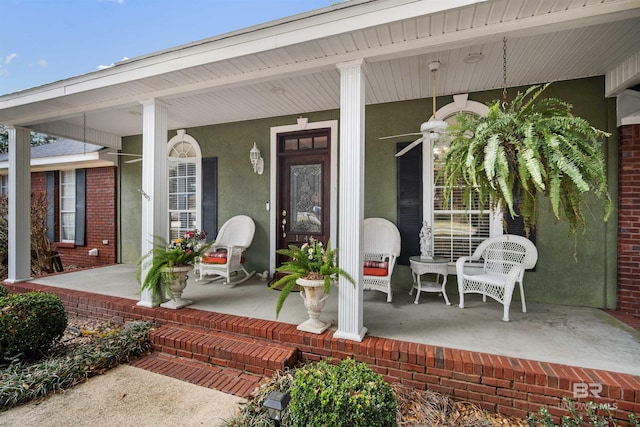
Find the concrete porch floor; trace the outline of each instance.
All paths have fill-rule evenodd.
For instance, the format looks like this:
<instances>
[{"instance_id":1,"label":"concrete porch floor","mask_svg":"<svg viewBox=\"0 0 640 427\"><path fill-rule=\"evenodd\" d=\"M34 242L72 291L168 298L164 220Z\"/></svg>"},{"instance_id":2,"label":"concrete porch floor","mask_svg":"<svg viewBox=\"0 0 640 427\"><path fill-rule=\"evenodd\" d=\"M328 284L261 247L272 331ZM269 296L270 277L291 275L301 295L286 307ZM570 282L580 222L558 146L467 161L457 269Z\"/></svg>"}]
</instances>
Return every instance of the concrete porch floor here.
<instances>
[{"instance_id":1,"label":"concrete porch floor","mask_svg":"<svg viewBox=\"0 0 640 427\"><path fill-rule=\"evenodd\" d=\"M422 294L418 306L413 303L414 299L407 291L399 290L394 292L393 303L386 303L386 295L372 291L364 293L364 325L372 336L547 362L640 375L640 332L599 309L533 303L527 302L528 313L522 313L519 299L512 302L509 322L502 322L502 306L493 300L483 303L480 295L471 295L465 298L466 309L457 308L457 295L450 296L451 306L446 306L442 297L437 294ZM182 298L195 301L189 308L275 321L275 307L279 292L267 289L267 283L255 277L233 288L220 284L197 281L191 276ZM50 286L138 300L139 286L135 279L135 266L122 264L49 276L35 279L29 282ZM285 302L278 321L297 325L307 318L306 311L298 295L293 292ZM337 304L339 289L334 289L327 301L320 320L331 321L334 329L338 318Z\"/></svg>"}]
</instances>

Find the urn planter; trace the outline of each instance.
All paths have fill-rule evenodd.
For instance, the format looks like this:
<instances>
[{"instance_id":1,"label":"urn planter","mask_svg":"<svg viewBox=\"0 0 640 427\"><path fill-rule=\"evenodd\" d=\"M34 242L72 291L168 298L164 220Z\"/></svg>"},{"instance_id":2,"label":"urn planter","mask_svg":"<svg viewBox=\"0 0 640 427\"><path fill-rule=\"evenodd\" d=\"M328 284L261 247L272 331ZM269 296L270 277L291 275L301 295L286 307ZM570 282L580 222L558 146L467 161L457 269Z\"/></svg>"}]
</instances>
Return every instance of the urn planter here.
<instances>
[{"instance_id":1,"label":"urn planter","mask_svg":"<svg viewBox=\"0 0 640 427\"><path fill-rule=\"evenodd\" d=\"M313 280L300 278L295 281L301 288L300 293L309 316L309 319L297 326L297 330L319 334L323 333L332 323L321 321L319 317L328 296L325 292L324 287L324 280Z\"/></svg>"},{"instance_id":2,"label":"urn planter","mask_svg":"<svg viewBox=\"0 0 640 427\"><path fill-rule=\"evenodd\" d=\"M189 305L194 302L191 300L182 299L182 294L187 284L188 274L194 267L190 265L185 266L175 266L170 268L166 268L170 283L170 289L172 298L166 302L159 305L162 307L172 309L178 309Z\"/></svg>"}]
</instances>

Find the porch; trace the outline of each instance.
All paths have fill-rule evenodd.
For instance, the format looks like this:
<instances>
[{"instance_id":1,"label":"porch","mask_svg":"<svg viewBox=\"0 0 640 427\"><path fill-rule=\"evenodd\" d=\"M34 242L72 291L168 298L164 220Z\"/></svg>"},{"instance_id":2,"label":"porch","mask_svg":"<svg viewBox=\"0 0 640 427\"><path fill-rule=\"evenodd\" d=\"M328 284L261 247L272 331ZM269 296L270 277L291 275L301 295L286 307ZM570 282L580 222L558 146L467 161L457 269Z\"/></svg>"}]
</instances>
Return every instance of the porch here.
<instances>
[{"instance_id":1,"label":"porch","mask_svg":"<svg viewBox=\"0 0 640 427\"><path fill-rule=\"evenodd\" d=\"M511 322L501 322L502 306L491 299L484 303L479 295L468 295L465 309L458 308L454 285L448 285L448 292L452 306L447 306L439 294L421 293L419 305L414 304L415 294L411 297L406 290L395 290L392 304L386 302L386 295L373 291L364 291L364 324L371 336L518 358L640 375L640 332L599 309L534 303L527 302L527 313L522 313L519 294L514 295L510 313ZM188 308L292 324L299 324L307 318L306 310L297 294L291 294L284 305L278 320L274 315L278 291L268 289L267 283L255 277L233 288L223 285L189 278L183 297L195 302ZM31 283L136 300L140 300L139 286L135 280L135 265L120 264L107 267L78 271L35 279ZM335 330L338 317L338 290L333 290L327 301L320 319L333 322L331 330Z\"/></svg>"},{"instance_id":2,"label":"porch","mask_svg":"<svg viewBox=\"0 0 640 427\"><path fill-rule=\"evenodd\" d=\"M297 353L296 359L315 361L328 357L343 358L352 357L369 365L387 379L421 389L427 388L478 404L484 409L522 417L546 405L555 416L567 414L561 399L598 402L612 409L616 419L626 420L629 412L640 413L640 332L599 309L528 303L528 314L520 313L520 302L513 302L510 323L501 322L501 306L494 302L482 303L481 298L472 298L464 311L456 306L457 297L450 292L451 306L447 306L437 294L422 294L419 306L412 303L414 298L401 291L394 292L394 303L387 303L385 294L364 292L364 325L370 329L361 343L334 338L334 327L320 336L297 331L294 325L306 319L305 310L295 294L285 302L281 319L275 321L275 303L279 293L267 289L267 283L255 278L234 288L190 280L183 297L194 300L194 305L178 310L137 306L138 289L132 264L105 267L55 275L7 286L16 291L42 290L56 293L62 298L70 313L104 318L153 320L163 326L154 333L159 354L136 362L139 366L202 385L243 396L248 395L262 375L270 375L274 369L265 362L274 354L266 346L286 347ZM212 334L228 341L243 340L245 351L227 362L202 353ZM199 382L212 381L206 372L211 363L218 372L220 363L232 371L215 385ZM333 291L322 315L323 320L337 321L337 291Z\"/></svg>"}]
</instances>

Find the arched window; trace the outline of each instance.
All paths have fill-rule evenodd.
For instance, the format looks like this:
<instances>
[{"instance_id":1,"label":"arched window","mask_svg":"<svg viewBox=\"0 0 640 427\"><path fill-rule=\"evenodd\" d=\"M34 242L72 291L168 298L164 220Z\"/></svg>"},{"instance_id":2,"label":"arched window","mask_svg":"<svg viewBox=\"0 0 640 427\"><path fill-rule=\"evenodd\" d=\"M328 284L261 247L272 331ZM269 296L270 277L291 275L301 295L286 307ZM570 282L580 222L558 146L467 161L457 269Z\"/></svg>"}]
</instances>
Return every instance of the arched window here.
<instances>
[{"instance_id":1,"label":"arched window","mask_svg":"<svg viewBox=\"0 0 640 427\"><path fill-rule=\"evenodd\" d=\"M177 130L177 135L169 140L167 146L169 169L168 177L169 181L169 210L170 240L176 239L188 231L196 228L201 229L202 216L201 199L201 152L198 142L191 136L186 134L185 129Z\"/></svg>"},{"instance_id":2,"label":"arched window","mask_svg":"<svg viewBox=\"0 0 640 427\"><path fill-rule=\"evenodd\" d=\"M424 168L434 168L434 181L432 186L425 186L425 200L433 202L425 204L426 213L431 210L427 215L433 225L434 255L438 257L443 257L455 262L459 257L471 255L479 244L488 237L502 233L500 217L488 209L483 210L479 208L467 210L463 199L464 195L464 186L457 188L450 194L443 194L443 178L439 176L449 146L449 142L446 137L437 140L433 148L433 156L425 161ZM462 112L467 114L486 115L489 107L478 102L468 100L468 94L454 95L454 102L443 107L436 112L436 116L452 125L458 113ZM445 204L447 198L449 203Z\"/></svg>"}]
</instances>

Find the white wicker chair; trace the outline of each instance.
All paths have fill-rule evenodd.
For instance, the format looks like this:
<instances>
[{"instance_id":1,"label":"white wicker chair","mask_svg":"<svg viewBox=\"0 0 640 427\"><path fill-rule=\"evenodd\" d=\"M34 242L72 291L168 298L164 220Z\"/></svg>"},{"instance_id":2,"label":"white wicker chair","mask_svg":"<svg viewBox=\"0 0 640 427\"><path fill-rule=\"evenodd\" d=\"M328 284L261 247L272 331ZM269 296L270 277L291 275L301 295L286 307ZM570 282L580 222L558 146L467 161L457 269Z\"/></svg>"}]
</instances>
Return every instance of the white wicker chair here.
<instances>
[{"instance_id":1,"label":"white wicker chair","mask_svg":"<svg viewBox=\"0 0 640 427\"><path fill-rule=\"evenodd\" d=\"M376 290L387 294L387 301L392 302L392 291L391 278L396 261L401 249L401 239L400 234L396 226L388 220L381 218L368 218L364 220L364 255L363 290Z\"/></svg>"},{"instance_id":2,"label":"white wicker chair","mask_svg":"<svg viewBox=\"0 0 640 427\"><path fill-rule=\"evenodd\" d=\"M199 272L200 276L198 280L203 280L208 276L216 276L209 281L227 279L222 283L233 286L248 280L256 271L248 272L243 265L244 260L243 253L251 244L255 233L255 223L250 217L243 215L239 215L231 218L223 224L219 231L214 244L210 248L200 259L195 265L195 269ZM241 272L244 276L237 277Z\"/></svg>"},{"instance_id":3,"label":"white wicker chair","mask_svg":"<svg viewBox=\"0 0 640 427\"><path fill-rule=\"evenodd\" d=\"M509 321L509 310L514 289L517 282L519 285L523 312L527 312L523 287L523 278L525 270L533 268L537 261L538 253L534 244L529 240L523 237L514 235L503 235L487 239L480 244L471 257L462 257L457 260L456 266L460 304L460 308L464 308L464 295L468 293L483 294L483 302L487 295L504 305L503 321ZM469 262L482 263L482 274L471 274L465 273L465 265Z\"/></svg>"}]
</instances>

